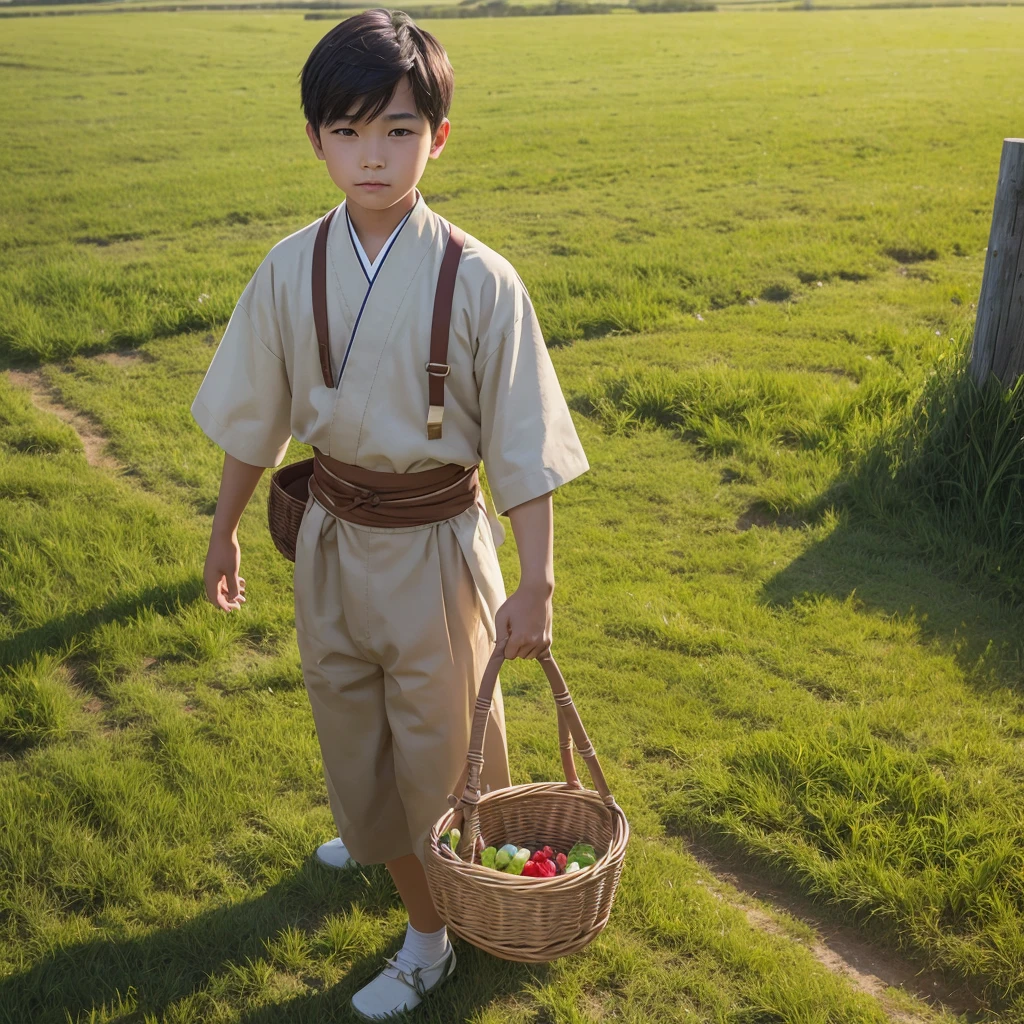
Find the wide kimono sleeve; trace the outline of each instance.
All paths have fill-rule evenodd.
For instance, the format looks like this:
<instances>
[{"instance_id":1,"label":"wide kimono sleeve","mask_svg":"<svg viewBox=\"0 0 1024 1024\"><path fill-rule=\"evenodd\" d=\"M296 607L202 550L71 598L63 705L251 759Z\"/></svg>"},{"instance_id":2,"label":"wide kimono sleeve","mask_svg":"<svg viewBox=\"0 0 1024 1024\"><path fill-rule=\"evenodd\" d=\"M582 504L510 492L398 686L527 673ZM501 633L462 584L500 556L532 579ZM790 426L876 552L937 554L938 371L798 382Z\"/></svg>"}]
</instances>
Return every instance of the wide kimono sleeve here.
<instances>
[{"instance_id":1,"label":"wide kimono sleeve","mask_svg":"<svg viewBox=\"0 0 1024 1024\"><path fill-rule=\"evenodd\" d=\"M547 493L585 472L589 466L552 364L534 308L524 285L513 271L513 281L497 290L499 307L490 323L489 337L482 337L478 348L476 372L479 391L481 425L481 455L496 508L500 515L520 504Z\"/></svg>"},{"instance_id":2,"label":"wide kimono sleeve","mask_svg":"<svg viewBox=\"0 0 1024 1024\"><path fill-rule=\"evenodd\" d=\"M268 256L253 275L237 302L222 338L191 407L191 413L205 434L226 452L244 463L265 467L276 467L283 461L291 438L291 389L284 358L280 327L276 316L271 257Z\"/></svg>"}]
</instances>

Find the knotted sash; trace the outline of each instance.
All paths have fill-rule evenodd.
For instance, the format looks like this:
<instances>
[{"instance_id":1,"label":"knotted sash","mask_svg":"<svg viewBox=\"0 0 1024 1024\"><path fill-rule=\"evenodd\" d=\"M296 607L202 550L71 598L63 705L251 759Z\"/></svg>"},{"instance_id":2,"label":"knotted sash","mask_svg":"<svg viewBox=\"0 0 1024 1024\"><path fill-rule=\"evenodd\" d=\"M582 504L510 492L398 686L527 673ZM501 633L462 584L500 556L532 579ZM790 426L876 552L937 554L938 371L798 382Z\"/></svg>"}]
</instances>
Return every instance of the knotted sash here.
<instances>
[{"instance_id":1,"label":"knotted sash","mask_svg":"<svg viewBox=\"0 0 1024 1024\"><path fill-rule=\"evenodd\" d=\"M464 467L452 464L421 472L397 473L371 471L330 458L314 447L313 473L309 481L309 489L318 502L337 518L361 525L390 527L421 526L455 517L476 503L480 493L478 466Z\"/></svg>"}]
</instances>

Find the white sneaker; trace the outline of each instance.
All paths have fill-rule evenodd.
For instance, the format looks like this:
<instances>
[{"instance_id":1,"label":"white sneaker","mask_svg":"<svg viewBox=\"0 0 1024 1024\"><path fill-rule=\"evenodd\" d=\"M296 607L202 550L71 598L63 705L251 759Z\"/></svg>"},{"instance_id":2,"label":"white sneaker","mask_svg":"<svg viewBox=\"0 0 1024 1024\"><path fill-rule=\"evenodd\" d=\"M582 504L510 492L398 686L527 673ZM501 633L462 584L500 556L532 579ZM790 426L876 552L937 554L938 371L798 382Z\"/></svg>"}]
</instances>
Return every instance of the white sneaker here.
<instances>
[{"instance_id":1,"label":"white sneaker","mask_svg":"<svg viewBox=\"0 0 1024 1024\"><path fill-rule=\"evenodd\" d=\"M413 1009L422 1001L422 997L446 980L454 971L456 960L454 949L449 941L444 955L435 963L427 967L418 967L408 972L399 965L398 956L386 959L388 966L369 983L354 994L351 1001L353 1008L360 1017L372 1020L384 1019Z\"/></svg>"},{"instance_id":2,"label":"white sneaker","mask_svg":"<svg viewBox=\"0 0 1024 1024\"><path fill-rule=\"evenodd\" d=\"M339 869L356 866L357 862L353 860L342 839L338 837L328 841L319 846L316 851L316 856L319 861L326 866Z\"/></svg>"}]
</instances>

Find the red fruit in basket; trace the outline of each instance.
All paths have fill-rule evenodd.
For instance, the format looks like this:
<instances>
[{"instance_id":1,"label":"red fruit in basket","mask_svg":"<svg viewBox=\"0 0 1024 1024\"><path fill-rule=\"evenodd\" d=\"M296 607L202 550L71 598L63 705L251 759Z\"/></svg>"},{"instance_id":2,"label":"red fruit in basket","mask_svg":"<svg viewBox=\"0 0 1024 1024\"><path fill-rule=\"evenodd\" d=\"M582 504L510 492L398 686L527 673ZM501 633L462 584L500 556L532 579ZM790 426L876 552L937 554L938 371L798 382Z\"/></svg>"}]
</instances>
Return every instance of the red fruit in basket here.
<instances>
[{"instance_id":1,"label":"red fruit in basket","mask_svg":"<svg viewBox=\"0 0 1024 1024\"><path fill-rule=\"evenodd\" d=\"M557 869L555 862L549 859L537 862L537 870L540 877L552 877L556 875Z\"/></svg>"},{"instance_id":2,"label":"red fruit in basket","mask_svg":"<svg viewBox=\"0 0 1024 1024\"><path fill-rule=\"evenodd\" d=\"M521 875L527 877L540 877L539 869L536 861L529 861L524 865Z\"/></svg>"},{"instance_id":3,"label":"red fruit in basket","mask_svg":"<svg viewBox=\"0 0 1024 1024\"><path fill-rule=\"evenodd\" d=\"M543 849L539 849L531 856L531 861L536 862L547 860L548 858Z\"/></svg>"},{"instance_id":4,"label":"red fruit in basket","mask_svg":"<svg viewBox=\"0 0 1024 1024\"><path fill-rule=\"evenodd\" d=\"M567 858L565 853L560 852L556 855L555 859L558 869L564 870L567 862Z\"/></svg>"},{"instance_id":5,"label":"red fruit in basket","mask_svg":"<svg viewBox=\"0 0 1024 1024\"><path fill-rule=\"evenodd\" d=\"M542 847L542 851L547 859L552 859L555 855L554 850L549 846L546 845Z\"/></svg>"}]
</instances>

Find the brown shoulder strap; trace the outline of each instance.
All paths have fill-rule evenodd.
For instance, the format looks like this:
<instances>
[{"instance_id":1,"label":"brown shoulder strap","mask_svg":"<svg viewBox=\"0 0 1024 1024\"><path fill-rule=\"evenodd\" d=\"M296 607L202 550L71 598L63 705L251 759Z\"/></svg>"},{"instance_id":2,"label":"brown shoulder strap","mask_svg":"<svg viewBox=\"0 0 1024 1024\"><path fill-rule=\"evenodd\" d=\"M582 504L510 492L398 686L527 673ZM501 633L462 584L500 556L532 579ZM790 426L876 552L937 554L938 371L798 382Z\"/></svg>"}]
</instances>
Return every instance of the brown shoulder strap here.
<instances>
[{"instance_id":1,"label":"brown shoulder strap","mask_svg":"<svg viewBox=\"0 0 1024 1024\"><path fill-rule=\"evenodd\" d=\"M453 300L458 268L465 241L465 233L454 225L449 225L450 232L436 286L431 327L430 360L426 365L429 381L428 439L440 439L444 402L444 381L450 371L447 358ZM331 368L326 296L326 250L328 228L337 208L333 208L322 218L315 241L312 268L312 303L323 379L327 386L333 388L334 382Z\"/></svg>"},{"instance_id":2,"label":"brown shoulder strap","mask_svg":"<svg viewBox=\"0 0 1024 1024\"><path fill-rule=\"evenodd\" d=\"M427 364L429 405L427 425L427 439L432 440L441 438L445 387L445 379L451 371L447 362L453 299L458 269L465 241L465 233L459 228L449 223L450 232L438 277L435 294L431 326L430 357Z\"/></svg>"},{"instance_id":3,"label":"brown shoulder strap","mask_svg":"<svg viewBox=\"0 0 1024 1024\"><path fill-rule=\"evenodd\" d=\"M315 241L312 266L312 298L314 321L317 336L321 366L325 384L330 388L334 387L330 359L329 336L326 296L326 251L328 230L337 206L322 217Z\"/></svg>"}]
</instances>

